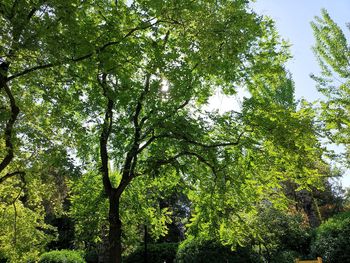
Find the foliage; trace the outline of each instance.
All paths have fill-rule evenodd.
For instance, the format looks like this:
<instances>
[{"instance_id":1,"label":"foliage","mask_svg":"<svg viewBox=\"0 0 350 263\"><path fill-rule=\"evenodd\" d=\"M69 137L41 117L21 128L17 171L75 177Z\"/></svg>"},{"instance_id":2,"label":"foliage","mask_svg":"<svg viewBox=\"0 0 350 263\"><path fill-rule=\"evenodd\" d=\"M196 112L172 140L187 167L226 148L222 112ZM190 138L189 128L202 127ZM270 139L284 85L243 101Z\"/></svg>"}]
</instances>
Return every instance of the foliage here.
<instances>
[{"instance_id":1,"label":"foliage","mask_svg":"<svg viewBox=\"0 0 350 263\"><path fill-rule=\"evenodd\" d=\"M213 240L207 240L199 238L190 238L181 243L178 250L176 257L176 262L181 263L210 262L217 262L244 263L248 263L253 262L254 254L250 249L238 247L236 251L232 251L231 247L222 245L219 241Z\"/></svg>"},{"instance_id":2,"label":"foliage","mask_svg":"<svg viewBox=\"0 0 350 263\"><path fill-rule=\"evenodd\" d=\"M43 253L40 257L39 263L83 263L85 262L80 252L71 250L59 250L61 251L56 250L58 251L52 251Z\"/></svg>"},{"instance_id":3,"label":"foliage","mask_svg":"<svg viewBox=\"0 0 350 263\"><path fill-rule=\"evenodd\" d=\"M124 223L124 229L123 240L124 248L128 251L132 250L141 240L143 233L143 226L146 225L154 241L167 233L167 225L170 221L171 210L170 212L167 207L160 207L159 202L160 198L165 198L179 185L176 177L168 174L165 176L159 176L155 178L144 177L132 183L124 193L122 206L121 217ZM75 223L76 245L84 249L88 249L102 243L105 237L108 211L108 203L104 196L102 183L99 174L91 172L83 175L69 184L71 188L71 202L70 215L73 219ZM114 173L114 180L118 180L118 173ZM87 198L91 201L86 202Z\"/></svg>"},{"instance_id":4,"label":"foliage","mask_svg":"<svg viewBox=\"0 0 350 263\"><path fill-rule=\"evenodd\" d=\"M320 226L316 231L316 235L315 239L312 244L313 254L316 256L321 256L325 263L347 262L350 256L349 250L350 240L350 212L345 212L337 215L329 219Z\"/></svg>"},{"instance_id":5,"label":"foliage","mask_svg":"<svg viewBox=\"0 0 350 263\"><path fill-rule=\"evenodd\" d=\"M311 233L311 229L307 223L303 214L296 212L293 213L291 208L287 211L280 211L268 206L264 206L261 210L256 222L259 226L259 234L258 238L252 240L256 250L269 262L287 262L291 257L296 255L301 256L310 254Z\"/></svg>"},{"instance_id":6,"label":"foliage","mask_svg":"<svg viewBox=\"0 0 350 263\"><path fill-rule=\"evenodd\" d=\"M102 236L103 225L105 225L107 220L106 220L108 208L106 200L103 195L102 188L102 183L99 177L93 173L83 174L78 180L70 182L71 194L70 202L71 200L70 215L75 223L75 239L76 245L80 246L80 243L86 244L82 247L88 248L92 245L102 241ZM85 201L89 199L89 203Z\"/></svg>"},{"instance_id":7,"label":"foliage","mask_svg":"<svg viewBox=\"0 0 350 263\"><path fill-rule=\"evenodd\" d=\"M216 237L227 244L239 244L243 247L252 236L256 236L260 227L254 223L259 211L259 205L268 202L278 209L287 208L288 202L283 192L282 185L283 181L291 180L298 183L299 188L319 185L318 169L314 167L315 161L320 159L322 151L318 148L319 144L313 130L313 111L307 107L302 107L299 111L271 101L278 98L271 96L260 103L253 98L245 100L247 104L243 104L243 123L239 127L237 119L235 128L243 127L252 130L247 137L243 137L241 143L233 148L226 147L220 154L222 162L217 163L216 169L212 174L207 167L196 167L192 180L188 180L189 186L188 194L193 205L191 222L189 226L189 234L195 236ZM265 109L274 108L272 112ZM260 129L255 129L256 125Z\"/></svg>"},{"instance_id":8,"label":"foliage","mask_svg":"<svg viewBox=\"0 0 350 263\"><path fill-rule=\"evenodd\" d=\"M84 258L87 263L94 263L98 262L99 258L98 251L96 249L92 249L90 248L89 250L87 249L84 250L85 253Z\"/></svg>"},{"instance_id":9,"label":"foliage","mask_svg":"<svg viewBox=\"0 0 350 263\"><path fill-rule=\"evenodd\" d=\"M150 262L158 263L169 262L174 262L176 255L178 244L176 243L157 243L155 244L148 244L147 247L147 261ZM145 248L140 246L137 250L128 255L123 261L123 262L128 263L141 263L145 261Z\"/></svg>"},{"instance_id":10,"label":"foliage","mask_svg":"<svg viewBox=\"0 0 350 263\"><path fill-rule=\"evenodd\" d=\"M298 111L293 96L294 84L283 65L289 57L287 44L280 39L271 20L254 14L246 0L201 1L152 1L146 0L124 1L84 1L72 0L24 1L20 4L16 1L6 0L0 3L0 26L3 30L0 37L0 102L6 106L0 108L1 149L0 180L10 184L15 188L17 175L27 175L29 181L36 181L26 189L32 193L38 188L34 207L21 201L33 214L33 219L42 216L44 202L46 213L61 212L59 203L68 195L67 178L71 179L71 216L76 220L77 244L87 247L106 241L114 261L120 261L121 241L133 243L139 238L139 225L148 225L154 238L165 235L171 216L170 207L161 207L159 199L166 199L179 184L191 202L190 234L216 238L226 244L241 244L257 229L250 228L257 214L257 205L267 201L276 206L286 206L280 181L292 180L302 187L318 184L319 174L313 163L321 158L322 152L316 136L312 111L303 104ZM206 111L205 107L211 95L218 89L227 94L235 94L238 87L245 88L252 96L243 100L242 110L223 113ZM46 196L44 189L55 188L55 194Z\"/></svg>"},{"instance_id":11,"label":"foliage","mask_svg":"<svg viewBox=\"0 0 350 263\"><path fill-rule=\"evenodd\" d=\"M326 133L333 143L341 143L348 147L349 143L349 133L350 113L349 102L350 94L350 50L349 43L340 27L334 22L326 10L324 8L320 17L316 17L314 22L311 23L316 42L314 49L317 60L318 59L321 69L321 76L311 75L317 83L320 91L326 96L327 100L320 103L322 111L321 116L325 123L325 127Z\"/></svg>"},{"instance_id":12,"label":"foliage","mask_svg":"<svg viewBox=\"0 0 350 263\"><path fill-rule=\"evenodd\" d=\"M49 242L55 239L55 228L45 223L45 211L41 204L42 201L40 181L36 181L34 177L24 178L11 178L0 185L0 196L3 196L0 200L0 254L12 262L17 262L29 260L35 260Z\"/></svg>"},{"instance_id":13,"label":"foliage","mask_svg":"<svg viewBox=\"0 0 350 263\"><path fill-rule=\"evenodd\" d=\"M296 257L297 258L300 258L300 253L299 255L296 251L292 251L286 250L284 251L280 251L280 252L275 254L269 262L274 263L286 263L295 262Z\"/></svg>"},{"instance_id":14,"label":"foliage","mask_svg":"<svg viewBox=\"0 0 350 263\"><path fill-rule=\"evenodd\" d=\"M313 29L316 42L314 49L317 58L321 68L321 76L312 76L318 84L319 89L326 97L326 101L321 102L321 117L325 124L324 129L332 142L345 145L347 152L345 160L349 162L349 140L350 136L349 132L350 114L349 102L350 94L350 48L348 40L342 30L332 19L326 10L323 9L320 17L316 17L314 22L310 23ZM327 262L336 262L347 261L349 257L347 251L350 243L349 238L349 213L342 213L329 219L318 228L316 232L316 237L313 246L313 251L315 255L320 255Z\"/></svg>"},{"instance_id":15,"label":"foliage","mask_svg":"<svg viewBox=\"0 0 350 263\"><path fill-rule=\"evenodd\" d=\"M31 259L35 260L51 242L57 241L57 229L48 223L48 219L59 215L63 213L63 202L67 194L68 190L65 183L65 179L68 175L72 175L76 171L72 167L64 152L57 149L52 149L48 152L49 156L44 157L45 153L39 149L35 159L27 162L26 174L9 178L0 184L0 207L1 211L0 222L2 227L0 230L0 251L13 262L23 261ZM23 167L21 163L15 162L18 167Z\"/></svg>"}]
</instances>

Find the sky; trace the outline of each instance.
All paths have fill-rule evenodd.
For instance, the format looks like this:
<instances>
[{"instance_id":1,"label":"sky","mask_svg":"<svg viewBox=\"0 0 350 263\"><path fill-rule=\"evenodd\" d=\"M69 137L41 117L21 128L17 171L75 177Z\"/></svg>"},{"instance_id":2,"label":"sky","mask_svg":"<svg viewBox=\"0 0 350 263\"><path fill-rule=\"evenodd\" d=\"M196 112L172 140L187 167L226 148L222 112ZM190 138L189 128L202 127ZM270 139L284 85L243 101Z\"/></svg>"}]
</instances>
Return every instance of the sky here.
<instances>
[{"instance_id":1,"label":"sky","mask_svg":"<svg viewBox=\"0 0 350 263\"><path fill-rule=\"evenodd\" d=\"M304 98L310 102L322 98L321 94L317 92L315 82L309 77L311 73L319 73L319 67L312 50L314 42L314 38L310 23L316 16L320 16L322 7L326 9L332 18L343 30L346 36L350 39L349 32L345 24L350 22L350 0L257 0L252 6L257 13L271 17L276 23L277 29L282 38L289 41L291 45L291 51L293 58L288 62L287 67L292 74L295 85L295 95L296 99ZM341 181L344 187L350 187L350 171L347 170Z\"/></svg>"},{"instance_id":2,"label":"sky","mask_svg":"<svg viewBox=\"0 0 350 263\"><path fill-rule=\"evenodd\" d=\"M291 52L293 57L287 65L293 76L296 85L296 98L304 98L310 101L314 101L322 96L316 90L314 81L309 77L310 73L319 73L319 68L311 48L314 43L314 38L310 23L315 17L321 15L321 9L324 8L328 11L331 17L340 27L344 29L344 33L348 36L349 31L346 27L346 23L350 22L350 0L258 0L252 5L257 13L271 17L276 23L277 30L284 39L288 40L291 44Z\"/></svg>"}]
</instances>

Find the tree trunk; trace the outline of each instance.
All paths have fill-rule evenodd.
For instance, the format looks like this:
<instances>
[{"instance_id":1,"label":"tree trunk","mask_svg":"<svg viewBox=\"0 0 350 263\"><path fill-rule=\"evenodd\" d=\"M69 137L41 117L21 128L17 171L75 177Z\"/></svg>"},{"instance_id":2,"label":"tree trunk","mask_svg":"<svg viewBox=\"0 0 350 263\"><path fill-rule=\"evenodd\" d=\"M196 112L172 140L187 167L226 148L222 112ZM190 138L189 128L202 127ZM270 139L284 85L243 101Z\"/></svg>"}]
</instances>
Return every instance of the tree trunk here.
<instances>
[{"instance_id":1,"label":"tree trunk","mask_svg":"<svg viewBox=\"0 0 350 263\"><path fill-rule=\"evenodd\" d=\"M109 197L109 257L108 262L111 263L121 263L121 256L122 252L121 241L121 233L122 233L120 216L119 211L120 213L119 209L120 195L117 195L116 191L112 191L111 195Z\"/></svg>"},{"instance_id":2,"label":"tree trunk","mask_svg":"<svg viewBox=\"0 0 350 263\"><path fill-rule=\"evenodd\" d=\"M148 251L147 246L148 238L147 225L145 225L144 228L144 263L148 263Z\"/></svg>"}]
</instances>

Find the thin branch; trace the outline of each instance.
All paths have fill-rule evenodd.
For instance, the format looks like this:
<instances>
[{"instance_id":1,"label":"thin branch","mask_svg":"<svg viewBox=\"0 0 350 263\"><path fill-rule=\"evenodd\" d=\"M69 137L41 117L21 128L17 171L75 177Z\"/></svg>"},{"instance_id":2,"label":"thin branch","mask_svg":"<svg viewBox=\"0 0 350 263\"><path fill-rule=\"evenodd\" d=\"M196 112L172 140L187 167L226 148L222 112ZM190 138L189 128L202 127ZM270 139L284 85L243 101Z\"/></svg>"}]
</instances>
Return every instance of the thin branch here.
<instances>
[{"instance_id":1,"label":"thin branch","mask_svg":"<svg viewBox=\"0 0 350 263\"><path fill-rule=\"evenodd\" d=\"M163 21L159 20L154 23L149 24L145 26L142 26L136 27L132 29L127 33L119 40L106 43L100 47L96 48L95 50L80 57L67 59L66 60L55 63L49 63L41 65L34 66L30 68L25 69L22 71L18 73L16 73L12 75L7 78L8 81L12 80L16 78L27 74L41 69L45 69L50 68L61 65L70 61L73 62L77 62L82 61L89 58L93 56L93 54L97 53L97 54L102 52L106 49L111 46L120 44L123 41L137 31L146 29L151 27ZM154 20L154 18L148 21L148 22Z\"/></svg>"},{"instance_id":2,"label":"thin branch","mask_svg":"<svg viewBox=\"0 0 350 263\"><path fill-rule=\"evenodd\" d=\"M181 139L188 143L199 146L205 148L214 148L221 147L236 146L240 144L241 139L245 132L240 133L236 141L228 142L224 142L209 144L205 144L191 139L184 134L177 133L173 131L172 132L166 135L163 135L163 137L166 137L176 139Z\"/></svg>"},{"instance_id":3,"label":"thin branch","mask_svg":"<svg viewBox=\"0 0 350 263\"><path fill-rule=\"evenodd\" d=\"M22 178L25 174L25 172L21 171L15 171L17 172L8 173L2 177L0 179L0 184L4 182L6 180L16 175L20 175Z\"/></svg>"},{"instance_id":4,"label":"thin branch","mask_svg":"<svg viewBox=\"0 0 350 263\"><path fill-rule=\"evenodd\" d=\"M189 104L190 100L188 100L190 99L186 100L175 109L175 113L179 111L181 109L182 109Z\"/></svg>"},{"instance_id":5,"label":"thin branch","mask_svg":"<svg viewBox=\"0 0 350 263\"><path fill-rule=\"evenodd\" d=\"M186 100L172 111L168 114L167 114L157 121L155 125L153 126L160 124L165 120L169 118L177 112L185 107L190 101L191 100ZM141 136L141 140L143 140L148 137L148 135L154 131L154 129L155 128L151 127ZM144 123L148 120L150 115L154 114L154 111L152 111L146 116L145 116L141 119L140 126L142 127Z\"/></svg>"},{"instance_id":6,"label":"thin branch","mask_svg":"<svg viewBox=\"0 0 350 263\"><path fill-rule=\"evenodd\" d=\"M39 8L33 7L27 16L27 21L29 22L35 13L38 9Z\"/></svg>"},{"instance_id":7,"label":"thin branch","mask_svg":"<svg viewBox=\"0 0 350 263\"><path fill-rule=\"evenodd\" d=\"M165 49L166 45L168 42L170 34L170 30L168 30L165 36L163 44L163 49Z\"/></svg>"},{"instance_id":8,"label":"thin branch","mask_svg":"<svg viewBox=\"0 0 350 263\"><path fill-rule=\"evenodd\" d=\"M24 190L25 185L26 187L26 181L25 183L24 177L22 177L23 181L22 187L21 188L19 192L12 202L12 204L14 208L14 234L13 243L16 244L17 240L17 215L16 202L21 195L23 190Z\"/></svg>"},{"instance_id":9,"label":"thin branch","mask_svg":"<svg viewBox=\"0 0 350 263\"><path fill-rule=\"evenodd\" d=\"M179 158L186 155L185 152L181 152L173 156L166 159L162 159L156 160L157 165L164 165L169 164L175 161Z\"/></svg>"},{"instance_id":10,"label":"thin branch","mask_svg":"<svg viewBox=\"0 0 350 263\"><path fill-rule=\"evenodd\" d=\"M114 191L117 196L120 197L123 192L128 185L131 181L132 179L136 177L137 176L133 173L131 174L127 177L123 177L118 187L116 188L118 189L113 189L116 191Z\"/></svg>"},{"instance_id":11,"label":"thin branch","mask_svg":"<svg viewBox=\"0 0 350 263\"><path fill-rule=\"evenodd\" d=\"M138 154L140 153L146 148L154 141L158 138L160 137L157 136L152 136L149 140L140 147L137 152Z\"/></svg>"},{"instance_id":12,"label":"thin branch","mask_svg":"<svg viewBox=\"0 0 350 263\"><path fill-rule=\"evenodd\" d=\"M137 153L139 154L140 153L146 148L154 141L159 138L164 138L168 136L166 134L162 134L160 135L153 135L139 148Z\"/></svg>"},{"instance_id":13,"label":"thin branch","mask_svg":"<svg viewBox=\"0 0 350 263\"><path fill-rule=\"evenodd\" d=\"M103 51L110 46L119 44L128 37L132 35L135 32L141 30L147 29L155 25L160 23L162 21L160 20L159 20L152 24L153 23L151 23L145 26L140 26L133 28L119 40L118 41L114 41L106 43L102 46L100 47L96 50L97 52L98 53L102 51ZM145 22L143 22L147 24L148 23L155 19L156 18L152 18Z\"/></svg>"},{"instance_id":14,"label":"thin branch","mask_svg":"<svg viewBox=\"0 0 350 263\"><path fill-rule=\"evenodd\" d=\"M209 163L209 161L207 161L204 157L197 153L188 151L184 151L185 155L193 156L195 157L201 162L209 167L212 171L214 175L216 175L216 171L215 166Z\"/></svg>"},{"instance_id":15,"label":"thin branch","mask_svg":"<svg viewBox=\"0 0 350 263\"><path fill-rule=\"evenodd\" d=\"M179 158L185 156L192 156L197 158L197 160L201 162L210 168L216 176L216 170L214 166L202 156L198 153L193 152L189 151L183 151L169 158L165 159L157 160L156 163L158 166L169 164L175 161Z\"/></svg>"},{"instance_id":16,"label":"thin branch","mask_svg":"<svg viewBox=\"0 0 350 263\"><path fill-rule=\"evenodd\" d=\"M14 214L14 226L13 224L14 229L13 244L16 245L17 241L17 211L15 202L13 202Z\"/></svg>"},{"instance_id":17,"label":"thin branch","mask_svg":"<svg viewBox=\"0 0 350 263\"><path fill-rule=\"evenodd\" d=\"M146 95L149 91L150 81L151 74L149 72L146 77L146 80L144 89L141 94L138 100L138 102L136 108L135 113L133 117L133 121L135 130L135 138L133 139L139 139L139 135L137 136L136 132L139 131L140 128L139 123L139 118L142 108L144 99Z\"/></svg>"}]
</instances>

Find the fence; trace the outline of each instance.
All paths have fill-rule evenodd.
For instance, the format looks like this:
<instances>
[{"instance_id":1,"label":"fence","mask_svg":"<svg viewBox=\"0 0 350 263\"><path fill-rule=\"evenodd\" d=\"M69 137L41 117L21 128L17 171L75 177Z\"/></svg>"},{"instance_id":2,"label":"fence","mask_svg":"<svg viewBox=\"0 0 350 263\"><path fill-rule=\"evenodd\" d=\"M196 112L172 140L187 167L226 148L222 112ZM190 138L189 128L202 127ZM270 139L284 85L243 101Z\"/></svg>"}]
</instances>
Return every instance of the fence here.
<instances>
[{"instance_id":1,"label":"fence","mask_svg":"<svg viewBox=\"0 0 350 263\"><path fill-rule=\"evenodd\" d=\"M295 263L322 263L322 259L323 258L319 257L315 260L302 260L296 259Z\"/></svg>"}]
</instances>

